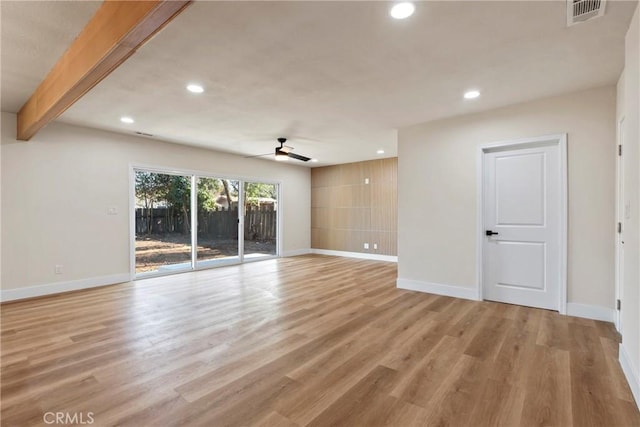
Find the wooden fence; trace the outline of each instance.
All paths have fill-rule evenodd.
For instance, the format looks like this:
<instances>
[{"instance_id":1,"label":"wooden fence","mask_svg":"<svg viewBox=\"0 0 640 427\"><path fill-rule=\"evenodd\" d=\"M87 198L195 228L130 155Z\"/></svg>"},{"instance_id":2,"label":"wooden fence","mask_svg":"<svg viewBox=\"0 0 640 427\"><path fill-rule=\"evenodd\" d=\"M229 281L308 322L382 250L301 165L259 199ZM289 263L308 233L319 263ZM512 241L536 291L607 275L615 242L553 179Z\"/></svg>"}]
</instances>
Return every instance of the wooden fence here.
<instances>
[{"instance_id":1,"label":"wooden fence","mask_svg":"<svg viewBox=\"0 0 640 427\"><path fill-rule=\"evenodd\" d=\"M183 233L185 229L184 225L184 214L180 211L170 208L157 208L151 209L137 208L135 221L136 235L154 234L161 235L172 233ZM198 235L214 239L238 239L238 213L237 209L199 212L198 217ZM268 206L258 208L246 206L244 222L244 239L249 240L264 241L275 240L277 235L277 212Z\"/></svg>"},{"instance_id":2,"label":"wooden fence","mask_svg":"<svg viewBox=\"0 0 640 427\"><path fill-rule=\"evenodd\" d=\"M245 240L264 241L275 240L277 235L277 212L272 209L261 209L248 207L245 209L244 228L244 236Z\"/></svg>"}]
</instances>

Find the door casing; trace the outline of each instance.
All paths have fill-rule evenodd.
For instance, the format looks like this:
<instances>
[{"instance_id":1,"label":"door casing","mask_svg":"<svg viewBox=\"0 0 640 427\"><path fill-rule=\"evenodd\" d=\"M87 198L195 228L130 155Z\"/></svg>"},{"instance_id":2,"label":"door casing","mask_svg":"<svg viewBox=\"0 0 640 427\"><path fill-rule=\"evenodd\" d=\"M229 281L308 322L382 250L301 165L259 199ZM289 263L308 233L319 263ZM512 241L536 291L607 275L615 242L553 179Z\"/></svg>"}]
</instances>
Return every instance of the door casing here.
<instances>
[{"instance_id":1,"label":"door casing","mask_svg":"<svg viewBox=\"0 0 640 427\"><path fill-rule=\"evenodd\" d=\"M477 282L476 292L478 300L483 300L483 294L484 226L484 205L485 201L484 186L485 173L484 160L485 153L501 149L505 150L531 148L542 145L550 145L554 144L558 146L560 170L560 258L559 309L559 314L567 314L567 133L504 141L480 145L477 151L477 223L476 248L477 258L476 262Z\"/></svg>"},{"instance_id":2,"label":"door casing","mask_svg":"<svg viewBox=\"0 0 640 427\"><path fill-rule=\"evenodd\" d=\"M625 219L624 206L625 202L624 173L624 160L625 118L623 115L618 122L618 132L617 136L618 144L622 149L622 155L617 155L616 168L616 218L618 222L622 224L622 232L615 235L615 298L614 305L615 309L614 322L617 330L621 333L622 327L622 308L617 310L617 300L623 301L623 288L622 283L624 279L624 245Z\"/></svg>"}]
</instances>

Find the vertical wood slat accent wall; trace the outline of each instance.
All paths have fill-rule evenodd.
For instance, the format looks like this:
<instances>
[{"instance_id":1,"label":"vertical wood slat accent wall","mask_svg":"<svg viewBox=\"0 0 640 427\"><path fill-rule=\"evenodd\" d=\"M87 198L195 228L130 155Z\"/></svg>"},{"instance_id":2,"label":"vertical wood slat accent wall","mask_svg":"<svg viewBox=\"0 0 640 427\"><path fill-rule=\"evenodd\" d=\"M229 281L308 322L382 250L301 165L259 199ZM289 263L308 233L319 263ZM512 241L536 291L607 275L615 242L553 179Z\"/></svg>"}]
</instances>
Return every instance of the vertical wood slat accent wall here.
<instances>
[{"instance_id":1,"label":"vertical wood slat accent wall","mask_svg":"<svg viewBox=\"0 0 640 427\"><path fill-rule=\"evenodd\" d=\"M318 249L391 255L397 256L397 158L384 159L316 168L311 169L311 240L312 248ZM369 249L364 249L364 243L369 243ZM368 177L369 184L364 183ZM377 251L373 246L377 243Z\"/></svg>"}]
</instances>

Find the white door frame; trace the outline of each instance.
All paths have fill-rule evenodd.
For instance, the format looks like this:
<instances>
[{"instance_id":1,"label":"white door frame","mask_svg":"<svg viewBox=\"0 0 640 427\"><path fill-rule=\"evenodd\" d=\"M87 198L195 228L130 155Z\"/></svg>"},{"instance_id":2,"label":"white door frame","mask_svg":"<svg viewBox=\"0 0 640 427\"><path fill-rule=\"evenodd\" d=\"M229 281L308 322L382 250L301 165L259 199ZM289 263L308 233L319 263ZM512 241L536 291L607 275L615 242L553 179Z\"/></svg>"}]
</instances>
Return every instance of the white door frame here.
<instances>
[{"instance_id":1,"label":"white door frame","mask_svg":"<svg viewBox=\"0 0 640 427\"><path fill-rule=\"evenodd\" d=\"M617 330L621 333L622 327L622 323L621 310L617 310L617 300L622 300L622 282L624 273L623 266L623 261L621 257L622 241L623 235L616 230L615 237L615 278L614 323ZM622 156L616 153L616 221L622 224L622 232L624 233L624 185L624 165ZM617 146L624 146L624 138L623 128L625 120L624 116L619 118L617 125ZM624 147L622 149L624 154Z\"/></svg>"},{"instance_id":2,"label":"white door frame","mask_svg":"<svg viewBox=\"0 0 640 427\"><path fill-rule=\"evenodd\" d=\"M498 149L520 149L545 145L555 145L559 146L560 166L560 217L560 234L561 238L560 247L560 258L559 313L564 315L567 311L567 220L568 213L567 208L567 133L544 136L484 144L478 147L477 154L477 236L476 244L477 260L477 286L476 291L478 300L483 300L483 269L484 215L484 153Z\"/></svg>"},{"instance_id":3,"label":"white door frame","mask_svg":"<svg viewBox=\"0 0 640 427\"><path fill-rule=\"evenodd\" d=\"M194 197L196 193L195 182L195 177L204 177L222 179L236 180L240 182L239 195L239 200L242 200L245 182L256 182L276 185L278 197L278 209L276 215L277 226L276 241L276 255L268 256L252 259L244 259L244 207L239 204L238 215L238 243L239 247L238 260L224 265L236 265L251 262L257 262L269 259L279 258L283 256L283 216L282 187L283 183L279 180L266 179L249 176L229 174L221 174L198 170L150 165L139 163L129 163L129 237L130 281L209 269L218 267L197 267L195 263L197 256L192 251L192 269L147 274L143 277L137 277L136 271L135 242L135 208L136 204L135 191L135 172L139 170L156 173L173 175L192 176L191 205L192 213L191 220L197 227L197 212L195 208L197 202ZM194 244L192 235L192 246Z\"/></svg>"}]
</instances>

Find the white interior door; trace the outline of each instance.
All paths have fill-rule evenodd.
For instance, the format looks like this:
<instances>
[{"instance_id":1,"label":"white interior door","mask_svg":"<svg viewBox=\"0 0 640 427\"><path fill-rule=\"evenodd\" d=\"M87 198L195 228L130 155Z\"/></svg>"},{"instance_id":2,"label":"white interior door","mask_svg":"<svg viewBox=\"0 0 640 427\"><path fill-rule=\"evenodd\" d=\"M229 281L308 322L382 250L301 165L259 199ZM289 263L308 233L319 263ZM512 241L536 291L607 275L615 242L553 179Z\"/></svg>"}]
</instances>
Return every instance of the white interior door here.
<instances>
[{"instance_id":1,"label":"white interior door","mask_svg":"<svg viewBox=\"0 0 640 427\"><path fill-rule=\"evenodd\" d=\"M526 145L484 152L483 232L483 298L490 300L555 310L559 309L562 258L561 223L562 188L560 148L556 140L553 144L536 146Z\"/></svg>"}]
</instances>

